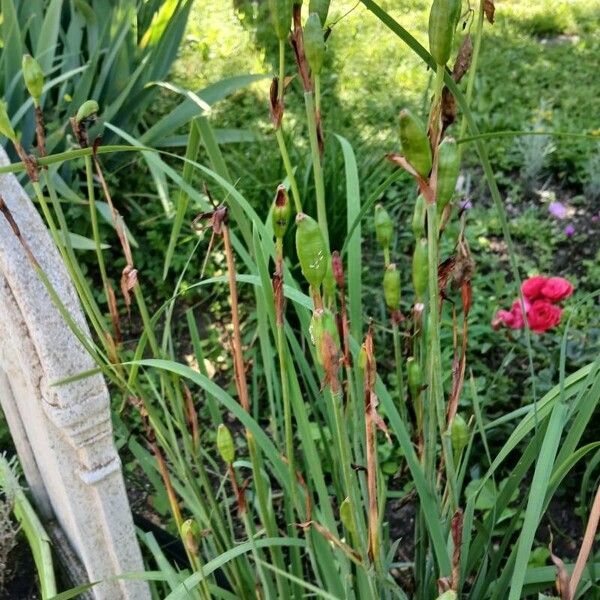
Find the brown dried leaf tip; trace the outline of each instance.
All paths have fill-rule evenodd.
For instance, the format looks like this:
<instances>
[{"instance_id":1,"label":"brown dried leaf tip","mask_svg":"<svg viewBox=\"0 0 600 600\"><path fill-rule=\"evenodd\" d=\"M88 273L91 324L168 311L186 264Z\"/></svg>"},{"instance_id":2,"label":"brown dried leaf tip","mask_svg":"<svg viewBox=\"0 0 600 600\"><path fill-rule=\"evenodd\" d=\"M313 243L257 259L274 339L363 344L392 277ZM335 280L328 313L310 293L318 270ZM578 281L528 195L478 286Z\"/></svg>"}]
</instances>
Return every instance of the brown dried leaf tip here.
<instances>
[{"instance_id":1,"label":"brown dried leaf tip","mask_svg":"<svg viewBox=\"0 0 600 600\"><path fill-rule=\"evenodd\" d=\"M282 121L284 108L283 100L279 101L279 81L278 77L274 77L270 87L270 111L272 123L275 129L279 129Z\"/></svg>"},{"instance_id":2,"label":"brown dried leaf tip","mask_svg":"<svg viewBox=\"0 0 600 600\"><path fill-rule=\"evenodd\" d=\"M128 312L130 312L131 300L130 292L135 286L138 283L137 270L129 265L123 269L120 284L121 290L124 297L125 302Z\"/></svg>"},{"instance_id":3,"label":"brown dried leaf tip","mask_svg":"<svg viewBox=\"0 0 600 600\"><path fill-rule=\"evenodd\" d=\"M467 34L464 39L459 50L452 72L452 77L456 83L459 83L470 67L473 53L473 46L470 34Z\"/></svg>"},{"instance_id":4,"label":"brown dried leaf tip","mask_svg":"<svg viewBox=\"0 0 600 600\"><path fill-rule=\"evenodd\" d=\"M490 24L494 24L495 16L495 6L493 0L484 0L484 9L485 15Z\"/></svg>"}]
</instances>

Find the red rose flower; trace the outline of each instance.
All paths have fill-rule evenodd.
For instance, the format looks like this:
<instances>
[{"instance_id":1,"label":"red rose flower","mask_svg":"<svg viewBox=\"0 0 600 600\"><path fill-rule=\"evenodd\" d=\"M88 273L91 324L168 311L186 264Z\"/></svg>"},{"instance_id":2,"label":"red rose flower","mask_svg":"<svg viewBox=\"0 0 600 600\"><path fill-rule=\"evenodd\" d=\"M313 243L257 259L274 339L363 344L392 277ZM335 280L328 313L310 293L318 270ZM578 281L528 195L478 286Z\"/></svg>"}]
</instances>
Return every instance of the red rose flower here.
<instances>
[{"instance_id":1,"label":"red rose flower","mask_svg":"<svg viewBox=\"0 0 600 600\"><path fill-rule=\"evenodd\" d=\"M568 297L573 293L574 287L569 281L561 277L552 277L547 279L541 288L541 296L551 302L558 302Z\"/></svg>"},{"instance_id":2,"label":"red rose flower","mask_svg":"<svg viewBox=\"0 0 600 600\"><path fill-rule=\"evenodd\" d=\"M527 313L528 324L531 330L537 333L543 333L559 324L561 317L562 310L548 301L543 299L534 301Z\"/></svg>"},{"instance_id":3,"label":"red rose flower","mask_svg":"<svg viewBox=\"0 0 600 600\"><path fill-rule=\"evenodd\" d=\"M547 282L547 278L543 276L533 276L524 281L521 288L523 294L527 299L531 300L535 300L542 297L542 289L546 282Z\"/></svg>"}]
</instances>

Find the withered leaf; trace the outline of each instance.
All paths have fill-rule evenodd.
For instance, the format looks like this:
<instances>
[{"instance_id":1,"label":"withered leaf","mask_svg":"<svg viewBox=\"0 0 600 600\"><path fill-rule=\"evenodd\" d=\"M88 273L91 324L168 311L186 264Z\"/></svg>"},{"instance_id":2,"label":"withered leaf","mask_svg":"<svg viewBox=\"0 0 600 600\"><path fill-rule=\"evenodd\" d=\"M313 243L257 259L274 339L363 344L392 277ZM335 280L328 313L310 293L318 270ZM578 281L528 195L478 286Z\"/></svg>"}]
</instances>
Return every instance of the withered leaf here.
<instances>
[{"instance_id":1,"label":"withered leaf","mask_svg":"<svg viewBox=\"0 0 600 600\"><path fill-rule=\"evenodd\" d=\"M472 40L470 34L467 34L464 39L459 50L452 72L452 77L456 83L459 83L469 68L472 60L473 48Z\"/></svg>"},{"instance_id":2,"label":"withered leaf","mask_svg":"<svg viewBox=\"0 0 600 600\"><path fill-rule=\"evenodd\" d=\"M494 24L495 8L494 1L492 0L484 0L484 9L485 15L490 24Z\"/></svg>"},{"instance_id":3,"label":"withered leaf","mask_svg":"<svg viewBox=\"0 0 600 600\"><path fill-rule=\"evenodd\" d=\"M442 104L441 109L442 127L444 131L456 121L457 113L457 107L455 98L448 88L444 86L442 94Z\"/></svg>"}]
</instances>

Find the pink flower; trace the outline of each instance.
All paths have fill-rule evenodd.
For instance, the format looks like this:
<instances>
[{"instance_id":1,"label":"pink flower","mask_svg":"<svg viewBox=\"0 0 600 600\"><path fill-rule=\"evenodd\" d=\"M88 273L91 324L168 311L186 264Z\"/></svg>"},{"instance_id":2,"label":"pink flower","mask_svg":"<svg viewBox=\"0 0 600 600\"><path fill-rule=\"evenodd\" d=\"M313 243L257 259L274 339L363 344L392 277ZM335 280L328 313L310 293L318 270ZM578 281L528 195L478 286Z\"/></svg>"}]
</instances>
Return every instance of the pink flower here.
<instances>
[{"instance_id":1,"label":"pink flower","mask_svg":"<svg viewBox=\"0 0 600 600\"><path fill-rule=\"evenodd\" d=\"M572 284L567 280L561 277L552 277L547 279L541 288L541 296L551 302L558 302L572 295L574 288Z\"/></svg>"},{"instance_id":2,"label":"pink flower","mask_svg":"<svg viewBox=\"0 0 600 600\"><path fill-rule=\"evenodd\" d=\"M523 327L524 323L520 302L517 299L513 304L510 311L503 310L499 310L492 321L492 326L495 330L499 329L502 325L512 329L519 329Z\"/></svg>"},{"instance_id":3,"label":"pink flower","mask_svg":"<svg viewBox=\"0 0 600 600\"><path fill-rule=\"evenodd\" d=\"M567 237L572 237L575 235L576 231L573 225L568 225L564 228L564 232Z\"/></svg>"},{"instance_id":4,"label":"pink flower","mask_svg":"<svg viewBox=\"0 0 600 600\"><path fill-rule=\"evenodd\" d=\"M542 333L556 326L560 323L562 309L554 305L550 302L546 300L535 300L532 304L527 314L528 321L530 329L537 333Z\"/></svg>"},{"instance_id":5,"label":"pink flower","mask_svg":"<svg viewBox=\"0 0 600 600\"><path fill-rule=\"evenodd\" d=\"M567 214L567 209L563 203L557 201L549 203L548 209L551 215L558 219L562 219L566 218Z\"/></svg>"},{"instance_id":6,"label":"pink flower","mask_svg":"<svg viewBox=\"0 0 600 600\"><path fill-rule=\"evenodd\" d=\"M524 325L524 321L522 311L521 303L519 299L518 299L513 302L511 309L511 313L513 314L513 323L512 328L517 329L521 329ZM530 303L524 298L525 309L527 313L529 311Z\"/></svg>"},{"instance_id":7,"label":"pink flower","mask_svg":"<svg viewBox=\"0 0 600 600\"><path fill-rule=\"evenodd\" d=\"M510 328L514 328L513 325L515 321L515 317L511 310L509 311L501 309L496 314L494 318L491 323L494 330L498 330L503 325Z\"/></svg>"},{"instance_id":8,"label":"pink flower","mask_svg":"<svg viewBox=\"0 0 600 600\"><path fill-rule=\"evenodd\" d=\"M521 288L524 297L527 299L532 301L542 296L541 290L546 282L547 278L543 276L533 276L524 281Z\"/></svg>"}]
</instances>

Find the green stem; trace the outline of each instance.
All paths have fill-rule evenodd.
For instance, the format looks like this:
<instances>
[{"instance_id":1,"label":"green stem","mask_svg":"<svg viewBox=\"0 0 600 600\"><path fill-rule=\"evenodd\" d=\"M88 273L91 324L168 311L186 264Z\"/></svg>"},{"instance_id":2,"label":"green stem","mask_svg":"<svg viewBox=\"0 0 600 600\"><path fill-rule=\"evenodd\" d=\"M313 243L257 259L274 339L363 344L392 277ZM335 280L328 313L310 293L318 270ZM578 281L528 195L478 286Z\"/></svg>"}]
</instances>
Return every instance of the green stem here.
<instances>
[{"instance_id":1,"label":"green stem","mask_svg":"<svg viewBox=\"0 0 600 600\"><path fill-rule=\"evenodd\" d=\"M393 321L392 325L393 343L394 347L395 363L397 383L397 387L399 402L399 408L400 414L404 422L408 424L408 418L406 406L405 391L403 372L403 364L399 329L397 323Z\"/></svg>"},{"instance_id":2,"label":"green stem","mask_svg":"<svg viewBox=\"0 0 600 600\"><path fill-rule=\"evenodd\" d=\"M477 29L475 35L475 43L474 43L472 59L470 64L465 97L468 104L470 105L473 93L474 85L480 52L481 47L484 19L484 1L481 0L479 4L477 23ZM459 137L464 138L468 124L465 116L462 117Z\"/></svg>"},{"instance_id":3,"label":"green stem","mask_svg":"<svg viewBox=\"0 0 600 600\"><path fill-rule=\"evenodd\" d=\"M280 103L283 101L285 86L285 40L279 39L279 66L278 89L278 100Z\"/></svg>"},{"instance_id":4,"label":"green stem","mask_svg":"<svg viewBox=\"0 0 600 600\"><path fill-rule=\"evenodd\" d=\"M296 179L287 148L283 135L282 128L280 127L275 130L276 138L288 181L289 182L296 213L302 212L302 203L301 203L299 190Z\"/></svg>"},{"instance_id":5,"label":"green stem","mask_svg":"<svg viewBox=\"0 0 600 600\"><path fill-rule=\"evenodd\" d=\"M427 331L427 368L428 402L427 406L428 416L428 438L426 442L427 465L429 469L430 481L435 482L435 438L436 422L441 441L444 461L447 477L447 482L452 492L453 508L457 507L458 501L455 489L455 479L452 450L445 420L446 414L442 378L442 366L440 342L440 321L439 316L440 310L438 280L438 234L437 207L435 203L429 203L427 207L428 238L428 264L429 316Z\"/></svg>"},{"instance_id":6,"label":"green stem","mask_svg":"<svg viewBox=\"0 0 600 600\"><path fill-rule=\"evenodd\" d=\"M98 264L105 293L107 302L110 296L108 290L109 286L105 264L101 246L101 241L99 231L97 212L95 202L95 194L93 182L93 170L91 156L85 156L85 165L87 188L91 222L94 241Z\"/></svg>"},{"instance_id":7,"label":"green stem","mask_svg":"<svg viewBox=\"0 0 600 600\"><path fill-rule=\"evenodd\" d=\"M329 239L325 198L325 193L324 180L321 159L318 140L314 98L313 93L309 91L304 93L306 111L312 162L314 179L318 222L326 242L328 254L329 252Z\"/></svg>"}]
</instances>

